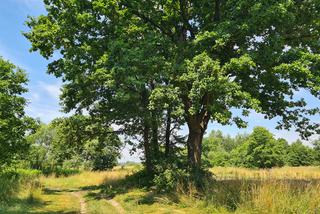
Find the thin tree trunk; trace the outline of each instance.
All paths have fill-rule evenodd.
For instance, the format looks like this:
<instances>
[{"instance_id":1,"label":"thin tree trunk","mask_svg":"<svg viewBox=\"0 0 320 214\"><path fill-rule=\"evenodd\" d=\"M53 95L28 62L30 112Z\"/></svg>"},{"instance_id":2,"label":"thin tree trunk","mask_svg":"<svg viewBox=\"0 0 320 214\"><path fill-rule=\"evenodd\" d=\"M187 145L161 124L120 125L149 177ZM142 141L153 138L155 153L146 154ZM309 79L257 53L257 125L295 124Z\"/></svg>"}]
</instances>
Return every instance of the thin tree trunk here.
<instances>
[{"instance_id":1,"label":"thin tree trunk","mask_svg":"<svg viewBox=\"0 0 320 214\"><path fill-rule=\"evenodd\" d=\"M170 153L170 145L171 147L170 143L171 129L171 110L169 109L168 108L167 113L166 127L165 140L165 156L168 157Z\"/></svg>"},{"instance_id":2,"label":"thin tree trunk","mask_svg":"<svg viewBox=\"0 0 320 214\"><path fill-rule=\"evenodd\" d=\"M152 145L152 150L153 158L156 159L158 158L159 154L160 150L159 152L158 134L158 125L156 117L154 113L152 113L152 121L153 119L152 126L152 142L150 143L152 143L151 147Z\"/></svg>"},{"instance_id":3,"label":"thin tree trunk","mask_svg":"<svg viewBox=\"0 0 320 214\"><path fill-rule=\"evenodd\" d=\"M150 152L149 135L149 128L146 124L144 127L143 134L143 143L144 147L145 163L147 171L151 176L153 173L153 168L151 160Z\"/></svg>"},{"instance_id":4,"label":"thin tree trunk","mask_svg":"<svg viewBox=\"0 0 320 214\"><path fill-rule=\"evenodd\" d=\"M215 0L215 9L214 20L215 22L219 22L220 20L220 4L221 4L220 0Z\"/></svg>"}]
</instances>

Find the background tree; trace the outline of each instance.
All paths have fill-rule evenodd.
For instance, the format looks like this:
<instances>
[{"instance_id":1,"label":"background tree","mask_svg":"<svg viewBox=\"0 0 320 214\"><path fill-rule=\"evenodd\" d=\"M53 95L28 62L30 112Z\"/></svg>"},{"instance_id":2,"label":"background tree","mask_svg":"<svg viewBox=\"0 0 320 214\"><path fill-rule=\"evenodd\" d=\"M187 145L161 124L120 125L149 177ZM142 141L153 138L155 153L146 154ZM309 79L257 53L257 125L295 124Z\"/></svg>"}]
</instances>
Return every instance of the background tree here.
<instances>
[{"instance_id":1,"label":"background tree","mask_svg":"<svg viewBox=\"0 0 320 214\"><path fill-rule=\"evenodd\" d=\"M289 148L287 162L288 160L288 165L293 166L309 166L313 164L314 160L314 154L312 149L304 145L303 145L302 141L298 140L297 141L291 144Z\"/></svg>"},{"instance_id":2,"label":"background tree","mask_svg":"<svg viewBox=\"0 0 320 214\"><path fill-rule=\"evenodd\" d=\"M52 169L56 163L56 161L53 156L52 145L55 140L57 137L56 130L52 126L44 124L41 124L37 131L31 135L27 136L27 140L30 145L30 150L27 159L32 169L36 169L44 171L47 169Z\"/></svg>"},{"instance_id":3,"label":"background tree","mask_svg":"<svg viewBox=\"0 0 320 214\"><path fill-rule=\"evenodd\" d=\"M318 113L318 109L307 109L305 100L296 100L294 93L304 88L319 99L319 35L320 27L317 21L320 17L319 8L319 0L303 1L255 1L240 0L214 1L208 0L194 1L190 0L170 1L91 0L77 1L69 0L63 1L45 0L47 15L29 19L27 24L32 30L24 35L32 42L32 51L39 50L44 57L49 58L58 50L61 57L49 64L49 72L64 79L65 84L62 98L67 109L86 109L90 112L100 112L112 121L124 125L139 124L139 135L144 137L145 157L157 156L156 126L163 113L172 111L187 124L189 131L187 146L189 165L197 171L201 167L202 139L210 120L223 124L234 123L240 127L246 127L245 119L233 114L233 109L242 109L242 116L248 116L251 109L264 114L267 119L280 118L278 128L290 129L294 124L303 137L308 137L320 127L310 122L309 116ZM139 93L124 93L129 89ZM129 109L130 103L139 104Z\"/></svg>"},{"instance_id":4,"label":"background tree","mask_svg":"<svg viewBox=\"0 0 320 214\"><path fill-rule=\"evenodd\" d=\"M240 155L240 153L236 152L237 148L241 146L247 138L248 136L245 134L239 134L234 137L223 135L224 134L220 131L215 131L213 130L209 135L208 137L204 138L203 144L203 148L204 162L209 164L209 166L226 166L233 165L232 160L236 162L233 158L239 157L241 160ZM232 152L236 153L238 154L232 154Z\"/></svg>"},{"instance_id":5,"label":"background tree","mask_svg":"<svg viewBox=\"0 0 320 214\"><path fill-rule=\"evenodd\" d=\"M246 162L248 167L267 168L271 168L276 166L280 167L284 165L284 157L285 151L281 150L279 146L276 145L280 142L277 142L274 138L272 134L266 129L262 127L255 127L252 133L249 137L247 143L247 147Z\"/></svg>"},{"instance_id":6,"label":"background tree","mask_svg":"<svg viewBox=\"0 0 320 214\"><path fill-rule=\"evenodd\" d=\"M27 90L25 87L27 83L27 78L24 71L0 57L0 155L0 170L3 165L9 165L14 160L22 156L28 150L29 146L25 138L35 127L35 123L31 118L26 116L24 109L27 103L26 99L22 96Z\"/></svg>"},{"instance_id":7,"label":"background tree","mask_svg":"<svg viewBox=\"0 0 320 214\"><path fill-rule=\"evenodd\" d=\"M320 139L316 140L312 142L314 151L314 158L317 165L320 165Z\"/></svg>"},{"instance_id":8,"label":"background tree","mask_svg":"<svg viewBox=\"0 0 320 214\"><path fill-rule=\"evenodd\" d=\"M34 134L28 137L28 139L32 147L29 157L29 161L32 168L40 169L46 173L54 172L57 168L78 169L102 170L109 169L116 165L117 161L120 156L120 149L122 145L121 141L111 128L102 126L98 123L93 121L91 117L80 115L74 115L67 118L57 118L48 125L42 125L40 129Z\"/></svg>"}]
</instances>

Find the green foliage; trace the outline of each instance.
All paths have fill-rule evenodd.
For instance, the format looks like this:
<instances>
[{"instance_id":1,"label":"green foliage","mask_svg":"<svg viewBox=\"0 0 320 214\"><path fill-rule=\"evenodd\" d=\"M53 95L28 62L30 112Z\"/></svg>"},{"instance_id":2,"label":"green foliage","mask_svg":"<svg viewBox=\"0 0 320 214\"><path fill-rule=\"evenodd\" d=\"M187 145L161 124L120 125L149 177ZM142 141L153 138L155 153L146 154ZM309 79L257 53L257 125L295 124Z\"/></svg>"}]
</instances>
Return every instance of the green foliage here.
<instances>
[{"instance_id":1,"label":"green foliage","mask_svg":"<svg viewBox=\"0 0 320 214\"><path fill-rule=\"evenodd\" d=\"M233 138L229 136L224 136L222 132L220 131L215 131L213 130L209 135L207 138L204 138L203 143L203 149L204 161L208 163L210 167L217 166L227 166L235 164L234 162L238 162L233 158L239 157L240 153L236 152L238 154L233 154L231 153L240 146L246 140L248 136L246 134L242 135L237 135L237 136Z\"/></svg>"},{"instance_id":2,"label":"green foliage","mask_svg":"<svg viewBox=\"0 0 320 214\"><path fill-rule=\"evenodd\" d=\"M4 165L9 165L13 160L18 159L28 150L28 144L25 138L26 135L32 131L35 126L34 122L31 118L26 116L24 109L27 103L26 99L22 96L27 90L25 86L27 82L27 78L24 71L7 61L6 61L0 57L0 155L0 168Z\"/></svg>"},{"instance_id":3,"label":"green foliage","mask_svg":"<svg viewBox=\"0 0 320 214\"><path fill-rule=\"evenodd\" d=\"M80 173L80 170L73 168L69 167L71 168L59 167L61 166L57 166L52 169L49 169L47 172L46 169L44 169L43 174L46 175L52 175L52 174L56 177L67 176L74 175Z\"/></svg>"},{"instance_id":4,"label":"green foliage","mask_svg":"<svg viewBox=\"0 0 320 214\"><path fill-rule=\"evenodd\" d=\"M266 129L262 127L255 127L247 142L247 146L246 163L248 167L267 168L271 168L277 166L279 167L284 165L284 151L277 147L277 142L274 138L272 134Z\"/></svg>"},{"instance_id":5,"label":"green foliage","mask_svg":"<svg viewBox=\"0 0 320 214\"><path fill-rule=\"evenodd\" d=\"M288 165L293 166L309 166L313 164L314 160L314 154L312 149L304 145L303 144L300 140L297 140L297 141L291 144L288 151L288 155L287 159Z\"/></svg>"},{"instance_id":6,"label":"green foliage","mask_svg":"<svg viewBox=\"0 0 320 214\"><path fill-rule=\"evenodd\" d=\"M317 140L316 139L313 143L312 141L314 151L314 155L315 163L316 165L320 165L320 139Z\"/></svg>"},{"instance_id":7,"label":"green foliage","mask_svg":"<svg viewBox=\"0 0 320 214\"><path fill-rule=\"evenodd\" d=\"M302 166L319 165L319 150L319 144L317 140L313 142L313 148L308 147L298 140L290 145L288 143L285 139L275 139L272 134L266 129L262 127L255 127L253 131L249 136L245 135L238 135L233 138L229 136L224 136L221 131L212 131L208 137L204 139L203 151L204 155L204 160L210 167L217 166L230 166L256 168L265 168L280 167L285 165L294 166Z\"/></svg>"},{"instance_id":8,"label":"green foliage","mask_svg":"<svg viewBox=\"0 0 320 214\"><path fill-rule=\"evenodd\" d=\"M117 159L119 156L119 148L122 144L118 137L111 128L105 128L99 124L92 122L89 117L79 115L75 115L68 118L58 118L48 125L42 125L35 134L29 136L28 140L31 145L31 149L28 158L31 168L42 170L45 174L49 174L53 173L59 176L61 173L62 175L71 174L67 171L77 172L81 169L102 170L111 168L117 164Z\"/></svg>"},{"instance_id":9,"label":"green foliage","mask_svg":"<svg viewBox=\"0 0 320 214\"><path fill-rule=\"evenodd\" d=\"M115 135L109 137L107 141L101 141L95 140L89 141L85 144L84 153L85 160L89 162L91 166L89 166L91 169L96 170L104 170L109 169L117 165L117 159L119 156L119 147L115 147L111 145L110 146L110 142L114 142L116 141L120 143L119 138Z\"/></svg>"},{"instance_id":10,"label":"green foliage","mask_svg":"<svg viewBox=\"0 0 320 214\"><path fill-rule=\"evenodd\" d=\"M126 135L136 138L144 137L136 147L144 147L147 169L152 169L151 163L158 161L160 124L167 114L173 116L176 121L175 125L188 124L189 132L189 141L184 146L189 149L187 160L192 167L200 168L201 152L201 140L209 122L213 121L223 124L235 124L240 127L247 127L246 119L251 110L264 114L266 118L279 120L279 128L287 129L294 127L305 138L319 131L319 126L310 120L311 115L319 113L319 108L307 109L305 100L296 98L293 94L304 89L319 99L320 84L319 71L320 62L319 43L320 28L319 21L319 0L301 1L283 0L279 1L229 0L223 1L201 0L197 1L183 0L179 1L165 0L136 1L124 0L89 0L77 1L71 0L59 1L45 0L47 13L38 17L30 17L27 23L31 30L24 34L32 44L31 51L39 51L42 56L48 59L53 59L48 66L48 72L64 80L62 102L66 111L76 110L80 112L86 110L109 126L115 124L122 126ZM252 146L248 146L251 153L263 157L277 155L272 151L265 153L251 151ZM269 157L258 166L268 167L275 164ZM232 113L233 109L240 109L241 116ZM59 52L59 58L52 58L55 52ZM221 154L222 161L226 158Z\"/></svg>"},{"instance_id":11,"label":"green foliage","mask_svg":"<svg viewBox=\"0 0 320 214\"><path fill-rule=\"evenodd\" d=\"M0 202L7 201L12 197L22 188L26 188L27 185L31 185L34 186L39 185L38 183L38 179L41 173L39 170L33 170L17 169L7 168L1 171L0 172Z\"/></svg>"},{"instance_id":12,"label":"green foliage","mask_svg":"<svg viewBox=\"0 0 320 214\"><path fill-rule=\"evenodd\" d=\"M175 168L169 169L170 168L166 169L162 172L154 176L153 182L156 188L159 192L168 192L176 190L178 185L184 180L188 178L188 176L190 176L186 170L184 169Z\"/></svg>"}]
</instances>

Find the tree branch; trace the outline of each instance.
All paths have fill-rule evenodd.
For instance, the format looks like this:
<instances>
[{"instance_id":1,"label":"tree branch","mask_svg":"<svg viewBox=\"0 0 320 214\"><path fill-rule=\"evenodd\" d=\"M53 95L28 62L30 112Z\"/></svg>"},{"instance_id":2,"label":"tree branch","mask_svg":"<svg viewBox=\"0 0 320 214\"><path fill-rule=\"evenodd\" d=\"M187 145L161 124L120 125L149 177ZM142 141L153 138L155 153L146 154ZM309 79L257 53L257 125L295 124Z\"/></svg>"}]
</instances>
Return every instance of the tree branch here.
<instances>
[{"instance_id":1,"label":"tree branch","mask_svg":"<svg viewBox=\"0 0 320 214\"><path fill-rule=\"evenodd\" d=\"M187 2L184 0L179 0L180 4L180 11L181 15L184 25L186 25L186 28L190 31L190 35L191 39L195 39L195 33L193 28L189 22L188 14L187 9L187 4L186 6Z\"/></svg>"},{"instance_id":2,"label":"tree branch","mask_svg":"<svg viewBox=\"0 0 320 214\"><path fill-rule=\"evenodd\" d=\"M220 2L221 4L220 0L215 0L215 9L214 20L215 22L219 22L220 20Z\"/></svg>"},{"instance_id":3,"label":"tree branch","mask_svg":"<svg viewBox=\"0 0 320 214\"><path fill-rule=\"evenodd\" d=\"M169 30L165 29L165 27L153 20L147 16L143 14L139 11L133 8L128 4L127 3L123 3L124 6L127 7L130 12L134 15L138 17L144 21L146 23L147 23L161 31L164 35L168 36L172 41L175 41L175 39L174 35L171 30Z\"/></svg>"}]
</instances>

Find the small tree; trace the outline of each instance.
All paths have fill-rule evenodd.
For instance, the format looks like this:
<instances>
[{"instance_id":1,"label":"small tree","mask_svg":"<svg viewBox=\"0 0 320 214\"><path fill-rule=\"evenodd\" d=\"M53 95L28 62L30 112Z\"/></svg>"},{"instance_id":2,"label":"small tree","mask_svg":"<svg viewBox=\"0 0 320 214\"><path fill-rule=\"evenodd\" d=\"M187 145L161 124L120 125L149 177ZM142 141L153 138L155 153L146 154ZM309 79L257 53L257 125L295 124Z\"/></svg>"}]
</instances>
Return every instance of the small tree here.
<instances>
[{"instance_id":1,"label":"small tree","mask_svg":"<svg viewBox=\"0 0 320 214\"><path fill-rule=\"evenodd\" d=\"M41 124L40 126L35 133L27 137L28 142L30 145L30 149L28 157L28 160L31 168L35 169L42 170L42 171L47 170L51 171L50 168L53 168L57 163L53 156L52 146L52 142L54 141L57 136L56 131L52 126L44 124Z\"/></svg>"},{"instance_id":2,"label":"small tree","mask_svg":"<svg viewBox=\"0 0 320 214\"><path fill-rule=\"evenodd\" d=\"M308 166L313 164L314 160L313 150L311 148L304 145L303 145L302 141L298 140L297 141L291 144L289 148L288 156L287 160L289 165L292 166Z\"/></svg>"},{"instance_id":3,"label":"small tree","mask_svg":"<svg viewBox=\"0 0 320 214\"><path fill-rule=\"evenodd\" d=\"M234 150L238 147L243 144L247 137L246 135L241 135L239 134L235 137L234 138L228 135L226 136L220 131L212 131L209 135L208 137L204 138L203 146L203 150L204 162L205 163L209 164L209 166L226 166L231 164L231 157L236 155L231 155Z\"/></svg>"},{"instance_id":4,"label":"small tree","mask_svg":"<svg viewBox=\"0 0 320 214\"><path fill-rule=\"evenodd\" d=\"M247 153L246 162L248 167L267 168L271 168L275 166L283 166L284 164L283 156L283 151L279 151L277 146L278 142L274 138L272 134L266 129L262 127L255 127L247 142L248 146L247 147Z\"/></svg>"}]
</instances>

